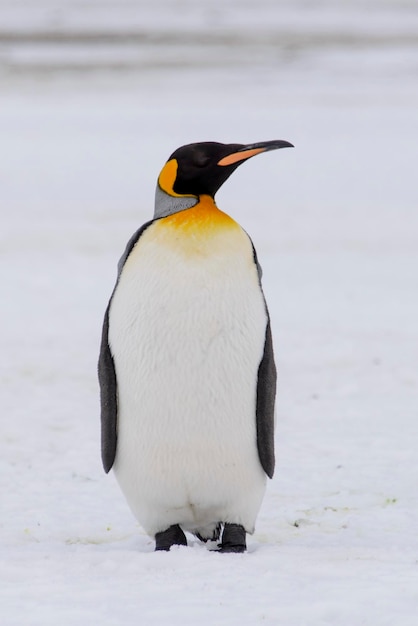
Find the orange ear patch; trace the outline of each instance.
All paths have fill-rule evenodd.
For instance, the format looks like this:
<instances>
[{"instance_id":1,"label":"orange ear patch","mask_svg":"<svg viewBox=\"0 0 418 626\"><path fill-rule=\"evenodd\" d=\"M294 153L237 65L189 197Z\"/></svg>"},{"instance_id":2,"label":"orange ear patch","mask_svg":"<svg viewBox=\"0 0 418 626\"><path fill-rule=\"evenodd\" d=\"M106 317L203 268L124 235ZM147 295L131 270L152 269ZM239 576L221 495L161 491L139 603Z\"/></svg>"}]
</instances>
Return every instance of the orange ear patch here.
<instances>
[{"instance_id":1,"label":"orange ear patch","mask_svg":"<svg viewBox=\"0 0 418 626\"><path fill-rule=\"evenodd\" d=\"M249 158L265 151L265 148L257 148L238 152L228 155L220 160L216 165L223 166L231 165L240 161L245 160Z\"/></svg>"},{"instance_id":2,"label":"orange ear patch","mask_svg":"<svg viewBox=\"0 0 418 626\"><path fill-rule=\"evenodd\" d=\"M158 182L161 189L169 195L179 197L179 194L176 194L173 189L175 182L177 174L178 164L176 159L171 159L166 163L161 172L159 176Z\"/></svg>"}]
</instances>

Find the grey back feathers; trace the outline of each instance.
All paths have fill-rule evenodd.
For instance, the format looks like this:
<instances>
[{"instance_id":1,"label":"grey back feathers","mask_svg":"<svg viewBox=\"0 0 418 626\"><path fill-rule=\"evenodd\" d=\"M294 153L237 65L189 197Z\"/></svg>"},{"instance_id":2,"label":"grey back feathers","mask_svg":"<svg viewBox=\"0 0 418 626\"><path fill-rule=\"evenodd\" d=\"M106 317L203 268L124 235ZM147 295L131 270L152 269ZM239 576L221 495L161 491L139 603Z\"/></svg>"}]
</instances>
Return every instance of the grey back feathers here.
<instances>
[{"instance_id":1,"label":"grey back feathers","mask_svg":"<svg viewBox=\"0 0 418 626\"><path fill-rule=\"evenodd\" d=\"M193 207L199 202L199 198L194 196L190 197L177 197L171 196L162 190L158 184L157 184L155 196L155 204L154 219L162 218Z\"/></svg>"}]
</instances>

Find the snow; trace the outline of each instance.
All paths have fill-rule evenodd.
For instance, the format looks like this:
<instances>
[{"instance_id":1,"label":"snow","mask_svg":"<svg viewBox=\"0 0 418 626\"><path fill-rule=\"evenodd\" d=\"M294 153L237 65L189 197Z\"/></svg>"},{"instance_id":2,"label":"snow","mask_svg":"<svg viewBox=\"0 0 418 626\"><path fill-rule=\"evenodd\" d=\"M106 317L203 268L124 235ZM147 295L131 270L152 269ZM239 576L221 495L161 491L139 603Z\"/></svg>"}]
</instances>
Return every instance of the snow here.
<instances>
[{"instance_id":1,"label":"snow","mask_svg":"<svg viewBox=\"0 0 418 626\"><path fill-rule=\"evenodd\" d=\"M334 47L307 45L303 54L272 61L272 49L257 48L252 65L231 61L222 65L222 48L217 47L215 63L185 65L168 44L162 44L160 66L84 72L65 64L43 74L25 64L19 75L4 71L0 97L0 204L3 210L0 242L2 298L0 375L4 415L1 422L0 615L4 626L186 624L321 626L415 626L418 612L418 468L416 446L418 431L417 347L418 343L418 194L416 180L418 115L417 46L412 41L406 46ZM181 144L197 140L253 141L278 138L291 141L297 147L257 157L237 170L217 195L218 205L241 222L254 240L264 272L264 286L271 313L279 374L276 475L270 484L246 555L216 555L189 536L189 546L160 555L135 521L112 475L105 476L100 464L98 387L95 373L102 317L115 277L116 263L130 234L152 215L155 178L168 155ZM321 2L324 31L361 22L364 33L376 30L377 3L371 3L366 17L360 3L345 3L339 18L329 3ZM406 34L416 16L412 3L384 3L381 23ZM283 18L293 35L308 19L301 3L283 4ZM83 13L73 3L63 3L61 19L83 26ZM251 22L249 4L241 0L240 31L245 33ZM5 3L2 10L16 16L25 3ZM158 24L159 14L148 7L147 25ZM264 25L268 31L274 11L270 2ZM187 27L205 22L198 11ZM196 60L207 53L195 42ZM234 26L230 10L223 21ZM261 13L256 14L257 29L262 29Z\"/></svg>"}]
</instances>

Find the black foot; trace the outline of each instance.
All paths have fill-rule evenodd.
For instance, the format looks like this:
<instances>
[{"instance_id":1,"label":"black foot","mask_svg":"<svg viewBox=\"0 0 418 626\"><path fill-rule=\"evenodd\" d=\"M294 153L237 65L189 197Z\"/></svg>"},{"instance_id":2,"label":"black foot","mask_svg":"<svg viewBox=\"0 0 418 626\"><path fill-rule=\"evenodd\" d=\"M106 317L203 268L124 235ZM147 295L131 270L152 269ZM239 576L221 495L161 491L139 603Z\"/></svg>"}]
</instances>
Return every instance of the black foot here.
<instances>
[{"instance_id":1,"label":"black foot","mask_svg":"<svg viewBox=\"0 0 418 626\"><path fill-rule=\"evenodd\" d=\"M155 551L169 551L172 545L183 545L187 546L187 542L186 537L179 525L171 525L167 530L160 532L155 535L156 544Z\"/></svg>"},{"instance_id":2,"label":"black foot","mask_svg":"<svg viewBox=\"0 0 418 626\"><path fill-rule=\"evenodd\" d=\"M222 537L222 542L219 546L219 552L226 553L241 553L246 551L246 532L243 526L237 524L225 523L224 529Z\"/></svg>"}]
</instances>

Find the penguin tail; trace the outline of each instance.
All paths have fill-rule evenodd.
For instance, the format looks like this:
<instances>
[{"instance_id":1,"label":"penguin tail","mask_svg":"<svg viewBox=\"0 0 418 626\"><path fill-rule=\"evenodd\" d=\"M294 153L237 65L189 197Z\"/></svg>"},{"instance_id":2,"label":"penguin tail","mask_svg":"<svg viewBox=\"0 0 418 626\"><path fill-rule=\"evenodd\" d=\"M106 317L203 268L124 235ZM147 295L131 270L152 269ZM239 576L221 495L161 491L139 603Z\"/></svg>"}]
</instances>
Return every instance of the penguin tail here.
<instances>
[{"instance_id":1,"label":"penguin tail","mask_svg":"<svg viewBox=\"0 0 418 626\"><path fill-rule=\"evenodd\" d=\"M209 524L203 528L196 529L193 533L199 540L206 543L208 541L217 541L221 535L222 525L219 521L218 523Z\"/></svg>"}]
</instances>

